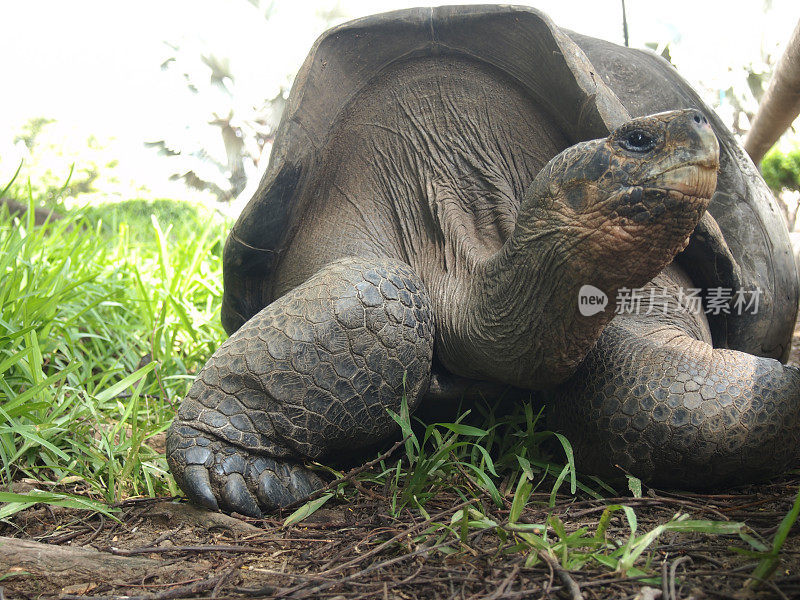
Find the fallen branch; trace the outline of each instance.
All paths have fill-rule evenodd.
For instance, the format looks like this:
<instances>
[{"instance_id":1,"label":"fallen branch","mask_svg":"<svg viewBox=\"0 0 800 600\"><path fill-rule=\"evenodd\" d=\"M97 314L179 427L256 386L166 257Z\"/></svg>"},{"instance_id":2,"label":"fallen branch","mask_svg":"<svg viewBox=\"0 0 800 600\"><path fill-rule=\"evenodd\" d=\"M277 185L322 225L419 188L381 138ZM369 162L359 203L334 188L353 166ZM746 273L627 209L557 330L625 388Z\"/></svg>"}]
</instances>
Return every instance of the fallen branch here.
<instances>
[{"instance_id":1,"label":"fallen branch","mask_svg":"<svg viewBox=\"0 0 800 600\"><path fill-rule=\"evenodd\" d=\"M131 549L113 548L110 549L111 554L118 556L131 556L145 554L172 553L173 552L189 552L193 553L208 552L257 553L270 553L274 551L269 548L259 548L254 546L238 545L174 545L172 546L151 546Z\"/></svg>"},{"instance_id":2,"label":"fallen branch","mask_svg":"<svg viewBox=\"0 0 800 600\"><path fill-rule=\"evenodd\" d=\"M158 575L172 566L169 562L140 557L122 557L88 548L49 545L31 541L0 536L0 573L12 575L16 573L28 573L37 579L46 579L56 582L123 581L139 577Z\"/></svg>"},{"instance_id":3,"label":"fallen branch","mask_svg":"<svg viewBox=\"0 0 800 600\"><path fill-rule=\"evenodd\" d=\"M173 526L179 524L195 527L200 527L208 530L223 529L242 535L250 535L263 532L263 529L250 524L244 521L222 513L210 511L206 509L199 508L187 503L165 502L156 503L142 512L142 516L153 519L163 519Z\"/></svg>"}]
</instances>

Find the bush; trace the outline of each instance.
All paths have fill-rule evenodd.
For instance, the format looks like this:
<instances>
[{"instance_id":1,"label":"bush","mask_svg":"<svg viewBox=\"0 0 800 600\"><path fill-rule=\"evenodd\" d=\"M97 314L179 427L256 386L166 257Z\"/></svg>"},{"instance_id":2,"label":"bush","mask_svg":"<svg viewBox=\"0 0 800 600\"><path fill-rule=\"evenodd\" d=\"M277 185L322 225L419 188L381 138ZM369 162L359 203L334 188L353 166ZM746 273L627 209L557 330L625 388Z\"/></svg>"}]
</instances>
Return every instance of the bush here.
<instances>
[{"instance_id":1,"label":"bush","mask_svg":"<svg viewBox=\"0 0 800 600\"><path fill-rule=\"evenodd\" d=\"M763 159L761 165L762 174L767 184L776 194L784 190L800 190L800 148L791 151L787 153L780 152L777 148L773 148Z\"/></svg>"}]
</instances>

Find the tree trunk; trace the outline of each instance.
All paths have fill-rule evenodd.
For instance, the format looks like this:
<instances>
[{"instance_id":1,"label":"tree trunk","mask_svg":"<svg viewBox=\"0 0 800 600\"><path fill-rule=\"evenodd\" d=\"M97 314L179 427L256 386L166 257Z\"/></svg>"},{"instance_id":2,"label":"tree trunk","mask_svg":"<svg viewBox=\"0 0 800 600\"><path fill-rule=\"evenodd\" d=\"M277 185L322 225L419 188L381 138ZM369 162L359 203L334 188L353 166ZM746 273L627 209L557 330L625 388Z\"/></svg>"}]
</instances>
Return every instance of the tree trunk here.
<instances>
[{"instance_id":1,"label":"tree trunk","mask_svg":"<svg viewBox=\"0 0 800 600\"><path fill-rule=\"evenodd\" d=\"M791 124L800 112L800 22L798 22L772 76L769 87L760 104L756 116L744 141L744 148L757 165L766 153Z\"/></svg>"}]
</instances>

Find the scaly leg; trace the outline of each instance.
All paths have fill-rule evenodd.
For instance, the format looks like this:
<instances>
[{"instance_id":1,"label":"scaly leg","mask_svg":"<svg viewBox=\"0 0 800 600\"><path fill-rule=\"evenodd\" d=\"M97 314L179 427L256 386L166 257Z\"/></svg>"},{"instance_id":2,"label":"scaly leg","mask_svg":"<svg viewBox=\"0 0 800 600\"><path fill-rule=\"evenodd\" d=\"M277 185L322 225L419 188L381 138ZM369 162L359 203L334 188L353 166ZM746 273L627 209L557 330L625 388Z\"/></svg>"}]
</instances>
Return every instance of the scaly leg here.
<instances>
[{"instance_id":1,"label":"scaly leg","mask_svg":"<svg viewBox=\"0 0 800 600\"><path fill-rule=\"evenodd\" d=\"M618 467L654 484L698 489L754 481L778 474L800 464L800 370L777 361L726 349L714 349L701 318L678 310L673 296L666 316L662 306L655 306L652 313L617 317L604 332L575 375L550 395L548 408L551 427L566 434L574 446L578 467L607 477L622 474ZM670 280L661 278L657 285Z\"/></svg>"},{"instance_id":2,"label":"scaly leg","mask_svg":"<svg viewBox=\"0 0 800 600\"><path fill-rule=\"evenodd\" d=\"M429 299L421 281L408 265L395 260L347 258L334 262L254 316L221 346L198 375L167 435L167 458L173 476L192 501L207 507L257 516L298 500L322 485L320 480L301 463L373 444L398 430L386 409L398 412L404 392L412 410L427 390L432 360L433 330Z\"/></svg>"}]
</instances>

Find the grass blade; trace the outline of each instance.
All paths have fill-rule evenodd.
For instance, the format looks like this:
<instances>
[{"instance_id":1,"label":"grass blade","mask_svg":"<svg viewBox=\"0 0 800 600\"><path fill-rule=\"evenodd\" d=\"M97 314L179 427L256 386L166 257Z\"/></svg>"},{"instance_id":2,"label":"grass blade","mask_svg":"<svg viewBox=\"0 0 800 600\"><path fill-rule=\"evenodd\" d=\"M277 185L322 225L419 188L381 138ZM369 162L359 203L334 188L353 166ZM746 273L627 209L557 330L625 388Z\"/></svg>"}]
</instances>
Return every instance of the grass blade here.
<instances>
[{"instance_id":1,"label":"grass blade","mask_svg":"<svg viewBox=\"0 0 800 600\"><path fill-rule=\"evenodd\" d=\"M310 501L301 506L285 519L282 527L285 528L300 522L312 514L321 507L334 496L334 493L326 493L318 498Z\"/></svg>"}]
</instances>

